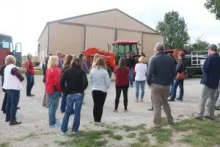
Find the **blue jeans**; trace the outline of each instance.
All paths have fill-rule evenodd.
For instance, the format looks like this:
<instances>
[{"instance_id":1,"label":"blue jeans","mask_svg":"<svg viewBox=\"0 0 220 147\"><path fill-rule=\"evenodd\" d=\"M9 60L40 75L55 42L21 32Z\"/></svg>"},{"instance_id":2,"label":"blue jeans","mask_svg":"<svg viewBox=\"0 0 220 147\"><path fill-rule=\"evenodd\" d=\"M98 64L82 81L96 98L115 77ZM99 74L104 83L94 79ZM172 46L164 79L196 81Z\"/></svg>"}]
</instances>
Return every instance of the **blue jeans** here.
<instances>
[{"instance_id":1,"label":"blue jeans","mask_svg":"<svg viewBox=\"0 0 220 147\"><path fill-rule=\"evenodd\" d=\"M145 81L136 81L136 97L138 100L139 96L139 92L141 86L141 99L143 99L145 94Z\"/></svg>"},{"instance_id":2,"label":"blue jeans","mask_svg":"<svg viewBox=\"0 0 220 147\"><path fill-rule=\"evenodd\" d=\"M173 86L171 99L175 99L176 98L176 94L177 88L179 85L180 91L179 99L182 100L184 95L184 80L177 80L174 82L174 86Z\"/></svg>"},{"instance_id":3,"label":"blue jeans","mask_svg":"<svg viewBox=\"0 0 220 147\"><path fill-rule=\"evenodd\" d=\"M134 69L133 68L129 68L129 81L130 85L134 86L133 85L134 79Z\"/></svg>"},{"instance_id":4,"label":"blue jeans","mask_svg":"<svg viewBox=\"0 0 220 147\"><path fill-rule=\"evenodd\" d=\"M64 113L66 111L66 107L67 95L69 94L63 93L62 94L61 107L60 108L62 113Z\"/></svg>"},{"instance_id":5,"label":"blue jeans","mask_svg":"<svg viewBox=\"0 0 220 147\"><path fill-rule=\"evenodd\" d=\"M59 99L61 95L60 92L53 92L52 94L48 95L49 101L49 125L52 126L50 125L55 125L56 123L56 114L57 108L59 104Z\"/></svg>"},{"instance_id":6,"label":"blue jeans","mask_svg":"<svg viewBox=\"0 0 220 147\"><path fill-rule=\"evenodd\" d=\"M7 98L6 111L6 121L8 121L12 122L16 121L16 117L17 107L19 102L20 96L20 90L6 90L7 94Z\"/></svg>"},{"instance_id":7,"label":"blue jeans","mask_svg":"<svg viewBox=\"0 0 220 147\"><path fill-rule=\"evenodd\" d=\"M33 75L26 73L27 84L26 87L26 95L30 95L31 93L32 88L34 84L34 75Z\"/></svg>"},{"instance_id":8,"label":"blue jeans","mask_svg":"<svg viewBox=\"0 0 220 147\"><path fill-rule=\"evenodd\" d=\"M170 95L171 97L172 93L172 90L174 86L174 82L173 80L170 86L169 96Z\"/></svg>"},{"instance_id":9,"label":"blue jeans","mask_svg":"<svg viewBox=\"0 0 220 147\"><path fill-rule=\"evenodd\" d=\"M73 111L73 107L75 104L75 112L73 124L72 130L73 132L77 132L79 128L80 124L81 110L84 98L83 94L71 94L67 96L67 109L63 118L63 120L61 130L63 132L67 132L68 128L68 126L69 118Z\"/></svg>"}]
</instances>

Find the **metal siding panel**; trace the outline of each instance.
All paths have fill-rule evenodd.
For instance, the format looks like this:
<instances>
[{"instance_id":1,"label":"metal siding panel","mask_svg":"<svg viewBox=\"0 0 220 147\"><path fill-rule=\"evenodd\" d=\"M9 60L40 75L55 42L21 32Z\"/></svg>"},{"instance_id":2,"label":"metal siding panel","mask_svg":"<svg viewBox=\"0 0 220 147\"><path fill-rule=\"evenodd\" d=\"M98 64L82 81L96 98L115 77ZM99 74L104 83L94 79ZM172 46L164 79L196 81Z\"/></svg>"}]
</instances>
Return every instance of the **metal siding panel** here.
<instances>
[{"instance_id":1,"label":"metal siding panel","mask_svg":"<svg viewBox=\"0 0 220 147\"><path fill-rule=\"evenodd\" d=\"M154 33L155 33L154 31L142 24L136 21L124 14L118 11L110 11L108 12L100 13L92 15L75 18L67 20L64 20L64 22L69 22L87 24L101 26L111 27L115 28L128 29L145 32Z\"/></svg>"},{"instance_id":2,"label":"metal siding panel","mask_svg":"<svg viewBox=\"0 0 220 147\"><path fill-rule=\"evenodd\" d=\"M117 40L130 40L139 41L140 45L142 42L142 33L136 32L132 32L126 31L118 30L118 36ZM142 51L142 45L138 48L140 48L140 54Z\"/></svg>"},{"instance_id":3,"label":"metal siding panel","mask_svg":"<svg viewBox=\"0 0 220 147\"><path fill-rule=\"evenodd\" d=\"M49 26L47 26L44 31L40 37L38 41L38 44L40 44L39 52L38 56L39 54L39 58L41 62L45 60L44 59L46 56L48 48L48 38Z\"/></svg>"},{"instance_id":4,"label":"metal siding panel","mask_svg":"<svg viewBox=\"0 0 220 147\"><path fill-rule=\"evenodd\" d=\"M60 51L64 54L78 54L82 51L84 50L84 34L85 28L84 26L72 25L67 25L55 23L56 24L51 24L50 31L50 53L53 54L54 54L58 51Z\"/></svg>"},{"instance_id":5,"label":"metal siding panel","mask_svg":"<svg viewBox=\"0 0 220 147\"><path fill-rule=\"evenodd\" d=\"M108 29L93 27L87 27L86 36L86 48L95 47L105 50L108 50L108 45L106 44L112 44L114 40L114 33L115 33L114 29Z\"/></svg>"},{"instance_id":6,"label":"metal siding panel","mask_svg":"<svg viewBox=\"0 0 220 147\"><path fill-rule=\"evenodd\" d=\"M143 51L145 54L147 59L149 60L149 59L154 53L154 48L156 44L156 43L161 42L159 43L164 43L164 39L163 36L157 35L147 34L143 34Z\"/></svg>"}]
</instances>

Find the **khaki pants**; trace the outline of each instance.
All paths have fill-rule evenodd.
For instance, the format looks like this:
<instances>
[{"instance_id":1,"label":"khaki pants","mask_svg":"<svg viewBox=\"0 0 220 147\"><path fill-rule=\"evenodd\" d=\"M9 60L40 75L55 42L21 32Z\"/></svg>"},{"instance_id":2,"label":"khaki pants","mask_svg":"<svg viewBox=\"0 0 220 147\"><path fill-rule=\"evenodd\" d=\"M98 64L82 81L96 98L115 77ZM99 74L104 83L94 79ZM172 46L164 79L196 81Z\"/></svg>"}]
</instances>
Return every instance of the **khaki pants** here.
<instances>
[{"instance_id":1,"label":"khaki pants","mask_svg":"<svg viewBox=\"0 0 220 147\"><path fill-rule=\"evenodd\" d=\"M49 105L49 101L48 96L46 93L47 92L45 92L43 100L43 107L47 107L48 109Z\"/></svg>"},{"instance_id":2,"label":"khaki pants","mask_svg":"<svg viewBox=\"0 0 220 147\"><path fill-rule=\"evenodd\" d=\"M154 124L157 126L161 125L161 106L163 106L163 109L167 117L169 123L173 123L173 118L171 114L171 110L167 100L169 95L169 88L171 87L167 86L164 86L156 84L152 84L151 89L152 98L154 110Z\"/></svg>"},{"instance_id":3,"label":"khaki pants","mask_svg":"<svg viewBox=\"0 0 220 147\"><path fill-rule=\"evenodd\" d=\"M212 89L208 87L205 85L204 85L202 90L200 103L198 116L196 116L202 118L204 114L205 110L206 101L208 100L208 104L207 105L208 109L207 116L211 118L214 118L215 105L216 101L216 93L217 89ZM209 97L209 101L208 99Z\"/></svg>"}]
</instances>

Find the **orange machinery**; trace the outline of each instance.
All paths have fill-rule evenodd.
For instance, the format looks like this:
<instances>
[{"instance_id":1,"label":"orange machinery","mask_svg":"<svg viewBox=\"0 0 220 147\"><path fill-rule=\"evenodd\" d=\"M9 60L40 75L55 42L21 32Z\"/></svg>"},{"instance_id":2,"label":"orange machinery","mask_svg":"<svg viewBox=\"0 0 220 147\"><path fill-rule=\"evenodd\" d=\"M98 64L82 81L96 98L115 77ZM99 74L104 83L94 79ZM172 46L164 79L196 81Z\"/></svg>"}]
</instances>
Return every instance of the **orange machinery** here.
<instances>
[{"instance_id":1,"label":"orange machinery","mask_svg":"<svg viewBox=\"0 0 220 147\"><path fill-rule=\"evenodd\" d=\"M111 53L107 51L96 48L88 48L88 49L84 51L84 54L87 58L89 65L89 67L91 67L93 60L94 55L97 54L101 55L104 59L106 62L107 66L111 68L112 71L116 66L116 64L115 59L116 61L115 54L113 53Z\"/></svg>"}]
</instances>

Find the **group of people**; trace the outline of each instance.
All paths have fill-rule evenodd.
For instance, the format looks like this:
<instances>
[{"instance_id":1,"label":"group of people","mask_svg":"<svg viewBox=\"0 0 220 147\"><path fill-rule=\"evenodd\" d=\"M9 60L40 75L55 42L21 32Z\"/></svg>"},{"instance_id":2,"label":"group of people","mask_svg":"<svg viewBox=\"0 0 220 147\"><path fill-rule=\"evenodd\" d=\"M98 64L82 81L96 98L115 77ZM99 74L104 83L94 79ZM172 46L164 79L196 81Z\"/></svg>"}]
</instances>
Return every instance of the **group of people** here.
<instances>
[{"instance_id":1,"label":"group of people","mask_svg":"<svg viewBox=\"0 0 220 147\"><path fill-rule=\"evenodd\" d=\"M74 114L74 118L72 130L73 133L77 133L80 125L81 109L84 101L85 93L89 83L91 84L92 94L94 104L93 111L94 123L100 123L102 119L103 108L107 97L107 92L110 87L110 78L104 58L100 54L95 54L93 58L93 63L89 69L86 58L83 54L78 55L67 55L63 58L62 53L58 52L57 55L51 55L45 58L45 62L42 66L43 72L43 81L45 85L45 92L42 105L48 108L49 126L53 128L56 127L61 127L61 131L63 135L67 135L68 127L69 117ZM144 55L143 55L138 59L138 63L134 65L133 60L131 56L126 56L119 59L118 66L114 68L115 80L115 88L116 92L114 112L118 112L118 107L122 90L124 99L124 112L128 112L128 88L133 86L133 81L135 81L136 93L135 91L136 102L142 102L145 94L145 83L147 82L151 90L152 109L154 112L154 121L155 127L160 127L161 123L161 108L162 106L167 118L169 124L173 124L173 119L168 101L174 101L176 97L176 90L179 85L180 89L180 95L178 100L183 100L183 86L185 73L185 69L183 59L185 54L181 51L178 56L179 58L178 64L171 55L165 54L163 44L157 43L154 50L155 53L150 60L148 64ZM197 119L202 119L203 117L206 100L210 97L206 118L214 119L214 106L216 102L216 95L219 84L220 70L220 58L217 52L217 47L214 45L209 45L208 50L209 54L202 68L203 72L202 83L204 86L201 98L200 111L198 114ZM0 70L3 76L3 88L5 92L5 98L7 102L3 103L6 114L6 122L10 121L10 126L22 123L16 121L16 113L20 95L21 83L24 79L24 78L16 66L16 60L14 56L8 55L5 60L4 70ZM32 56L28 55L25 63L27 84L26 91L26 95L30 97L34 95L30 92L34 84L34 70L32 60L31 62ZM64 114L62 122L56 119L56 112L58 108L60 96L61 98L60 112ZM87 74L89 74L89 79L87 79Z\"/></svg>"}]
</instances>

